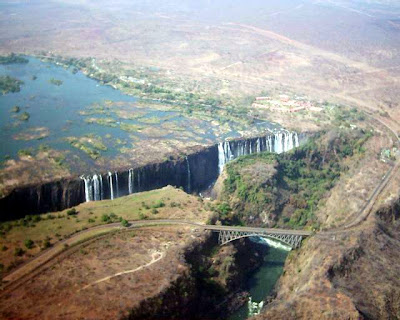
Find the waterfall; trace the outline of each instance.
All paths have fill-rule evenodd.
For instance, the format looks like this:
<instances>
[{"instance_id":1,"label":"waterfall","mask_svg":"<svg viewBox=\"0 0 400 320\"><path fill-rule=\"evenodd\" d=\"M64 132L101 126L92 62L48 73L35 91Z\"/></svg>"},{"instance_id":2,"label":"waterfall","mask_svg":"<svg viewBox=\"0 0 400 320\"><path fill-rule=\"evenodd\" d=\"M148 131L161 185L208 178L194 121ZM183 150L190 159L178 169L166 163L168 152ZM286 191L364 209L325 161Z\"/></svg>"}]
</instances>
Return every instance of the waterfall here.
<instances>
[{"instance_id":1,"label":"waterfall","mask_svg":"<svg viewBox=\"0 0 400 320\"><path fill-rule=\"evenodd\" d=\"M284 148L283 132L279 132L274 135L274 152L279 154L283 152Z\"/></svg>"},{"instance_id":2,"label":"waterfall","mask_svg":"<svg viewBox=\"0 0 400 320\"><path fill-rule=\"evenodd\" d=\"M297 133L284 130L282 130L267 135L267 136L249 140L237 140L220 142L218 145L218 163L219 173L223 172L223 168L226 163L241 156L264 151L277 153L279 154L290 150L299 146L299 142Z\"/></svg>"},{"instance_id":3,"label":"waterfall","mask_svg":"<svg viewBox=\"0 0 400 320\"><path fill-rule=\"evenodd\" d=\"M272 136L270 135L268 136L267 137L267 141L266 139L267 145L266 151L271 152L273 152L273 145Z\"/></svg>"},{"instance_id":4,"label":"waterfall","mask_svg":"<svg viewBox=\"0 0 400 320\"><path fill-rule=\"evenodd\" d=\"M114 195L113 184L112 173L110 172L108 172L108 177L110 189L110 195L112 201L114 199Z\"/></svg>"},{"instance_id":5,"label":"waterfall","mask_svg":"<svg viewBox=\"0 0 400 320\"><path fill-rule=\"evenodd\" d=\"M218 166L219 174L221 174L225 164L241 156L257 153L265 151L269 152L280 153L288 151L299 146L299 138L297 133L284 130L272 132L265 136L251 139L247 139L226 141L218 143ZM105 198L102 174L95 174L92 176L83 176L79 177L84 181L85 199L86 202L93 201L104 200ZM129 194L143 190L143 184L145 184L145 173L144 168L139 168L135 174L133 167L128 172L128 190ZM113 173L109 172L106 176L110 192L110 197L112 200L120 196L118 171ZM187 182L186 189L189 194L192 190L193 183L191 174L190 161L186 155ZM137 181L135 185L135 177Z\"/></svg>"},{"instance_id":6,"label":"waterfall","mask_svg":"<svg viewBox=\"0 0 400 320\"><path fill-rule=\"evenodd\" d=\"M119 173L115 172L116 187L116 196L118 199L119 195L119 187L118 178L118 174Z\"/></svg>"},{"instance_id":7,"label":"waterfall","mask_svg":"<svg viewBox=\"0 0 400 320\"><path fill-rule=\"evenodd\" d=\"M130 193L131 195L134 191L134 172L132 168L130 170L129 168L128 184L129 195Z\"/></svg>"},{"instance_id":8,"label":"waterfall","mask_svg":"<svg viewBox=\"0 0 400 320\"><path fill-rule=\"evenodd\" d=\"M187 192L190 193L191 191L191 174L189 161L187 156L184 158L186 158L187 170Z\"/></svg>"},{"instance_id":9,"label":"waterfall","mask_svg":"<svg viewBox=\"0 0 400 320\"><path fill-rule=\"evenodd\" d=\"M219 163L218 164L219 170L219 174L221 174L222 173L225 162L224 142L222 142L218 144L218 159Z\"/></svg>"},{"instance_id":10,"label":"waterfall","mask_svg":"<svg viewBox=\"0 0 400 320\"><path fill-rule=\"evenodd\" d=\"M90 178L83 176L79 177L84 181L85 191L85 201L87 202L91 201L91 187Z\"/></svg>"},{"instance_id":11,"label":"waterfall","mask_svg":"<svg viewBox=\"0 0 400 320\"><path fill-rule=\"evenodd\" d=\"M101 191L100 182L99 178L97 174L96 173L93 177L93 181L94 199L96 201L101 200Z\"/></svg>"}]
</instances>

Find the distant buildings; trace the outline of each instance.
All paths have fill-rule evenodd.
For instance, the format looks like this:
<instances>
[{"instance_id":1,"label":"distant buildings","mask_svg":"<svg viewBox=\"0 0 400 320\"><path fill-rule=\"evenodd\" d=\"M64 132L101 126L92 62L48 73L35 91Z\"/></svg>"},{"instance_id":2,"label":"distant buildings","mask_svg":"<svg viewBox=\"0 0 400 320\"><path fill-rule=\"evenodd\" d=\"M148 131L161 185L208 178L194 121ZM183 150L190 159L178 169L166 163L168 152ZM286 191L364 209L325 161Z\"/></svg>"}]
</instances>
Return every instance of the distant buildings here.
<instances>
[{"instance_id":1,"label":"distant buildings","mask_svg":"<svg viewBox=\"0 0 400 320\"><path fill-rule=\"evenodd\" d=\"M315 112L321 112L324 108L316 106L309 101L305 100L304 97L299 97L291 98L287 95L282 94L277 98L273 98L268 96L264 96L256 97L255 101L251 106L258 109L266 109L279 112L288 113L298 112L304 110Z\"/></svg>"}]
</instances>

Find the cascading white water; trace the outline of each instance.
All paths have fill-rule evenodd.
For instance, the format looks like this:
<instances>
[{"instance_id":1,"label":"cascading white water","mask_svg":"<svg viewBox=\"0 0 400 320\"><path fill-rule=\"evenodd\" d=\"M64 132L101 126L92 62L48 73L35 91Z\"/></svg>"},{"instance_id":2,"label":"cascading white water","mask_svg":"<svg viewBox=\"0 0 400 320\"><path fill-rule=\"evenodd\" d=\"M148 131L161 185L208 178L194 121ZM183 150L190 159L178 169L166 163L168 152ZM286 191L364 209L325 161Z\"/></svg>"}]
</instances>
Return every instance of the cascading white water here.
<instances>
[{"instance_id":1,"label":"cascading white water","mask_svg":"<svg viewBox=\"0 0 400 320\"><path fill-rule=\"evenodd\" d=\"M267 137L267 149L265 149L269 152L273 152L273 143L272 136L270 135L268 136Z\"/></svg>"},{"instance_id":2,"label":"cascading white water","mask_svg":"<svg viewBox=\"0 0 400 320\"><path fill-rule=\"evenodd\" d=\"M283 152L284 146L283 133L281 132L279 132L274 135L274 152L279 154Z\"/></svg>"},{"instance_id":3,"label":"cascading white water","mask_svg":"<svg viewBox=\"0 0 400 320\"><path fill-rule=\"evenodd\" d=\"M119 195L119 187L118 178L118 174L119 173L115 172L116 187L116 196L118 199Z\"/></svg>"},{"instance_id":4,"label":"cascading white water","mask_svg":"<svg viewBox=\"0 0 400 320\"><path fill-rule=\"evenodd\" d=\"M128 184L129 195L130 193L131 195L134 191L134 172L132 168L130 170L129 168Z\"/></svg>"},{"instance_id":5,"label":"cascading white water","mask_svg":"<svg viewBox=\"0 0 400 320\"><path fill-rule=\"evenodd\" d=\"M113 184L112 173L110 172L108 172L108 177L110 189L110 197L112 201L114 199L114 195Z\"/></svg>"},{"instance_id":6,"label":"cascading white water","mask_svg":"<svg viewBox=\"0 0 400 320\"><path fill-rule=\"evenodd\" d=\"M257 237L251 237L250 240L255 242L260 243L266 244L271 247L284 250L285 251L291 251L292 249L290 246L283 243L277 240L269 239L271 238Z\"/></svg>"},{"instance_id":7,"label":"cascading white water","mask_svg":"<svg viewBox=\"0 0 400 320\"><path fill-rule=\"evenodd\" d=\"M219 174L221 174L222 173L225 162L224 144L224 142L222 142L218 144L218 160Z\"/></svg>"},{"instance_id":8,"label":"cascading white water","mask_svg":"<svg viewBox=\"0 0 400 320\"><path fill-rule=\"evenodd\" d=\"M184 158L186 158L187 170L187 192L190 193L191 191L191 174L189 161L187 156Z\"/></svg>"},{"instance_id":9,"label":"cascading white water","mask_svg":"<svg viewBox=\"0 0 400 320\"><path fill-rule=\"evenodd\" d=\"M280 131L277 131L262 138L260 137L253 140L226 141L218 144L218 163L219 173L223 172L223 168L226 163L240 156L246 155L254 153L259 153L263 151L273 152L279 154L290 150L299 146L299 142L297 133L284 130Z\"/></svg>"},{"instance_id":10,"label":"cascading white water","mask_svg":"<svg viewBox=\"0 0 400 320\"><path fill-rule=\"evenodd\" d=\"M248 302L248 317L253 317L251 316L259 315L260 314L263 307L264 303L263 301L259 302L254 302L253 303L252 298L250 295Z\"/></svg>"},{"instance_id":11,"label":"cascading white water","mask_svg":"<svg viewBox=\"0 0 400 320\"><path fill-rule=\"evenodd\" d=\"M100 180L97 174L94 174L93 177L92 182L93 180L94 200L96 201L101 200L101 193Z\"/></svg>"},{"instance_id":12,"label":"cascading white water","mask_svg":"<svg viewBox=\"0 0 400 320\"><path fill-rule=\"evenodd\" d=\"M83 180L84 180L85 194L85 201L87 202L91 201L91 193L90 191L91 187L90 178L83 176L79 177Z\"/></svg>"},{"instance_id":13,"label":"cascading white water","mask_svg":"<svg viewBox=\"0 0 400 320\"><path fill-rule=\"evenodd\" d=\"M284 130L269 134L264 137L259 137L255 139L248 140L228 141L222 142L218 144L218 166L220 175L226 163L241 156L264 151L279 153L285 152L299 146L299 139L297 133ZM85 202L101 200L105 198L104 193L102 174L95 174L91 177L81 176L81 179L84 180L85 194ZM108 171L108 182L110 189L110 198L113 199L119 196L119 179L117 171L114 174ZM135 174L133 169L129 169L128 184L128 188L129 194L133 193L135 188ZM188 158L186 156L187 172L187 189L190 193L192 188L191 170ZM137 173L137 191L141 191L141 183L144 179L144 172L140 170Z\"/></svg>"}]
</instances>

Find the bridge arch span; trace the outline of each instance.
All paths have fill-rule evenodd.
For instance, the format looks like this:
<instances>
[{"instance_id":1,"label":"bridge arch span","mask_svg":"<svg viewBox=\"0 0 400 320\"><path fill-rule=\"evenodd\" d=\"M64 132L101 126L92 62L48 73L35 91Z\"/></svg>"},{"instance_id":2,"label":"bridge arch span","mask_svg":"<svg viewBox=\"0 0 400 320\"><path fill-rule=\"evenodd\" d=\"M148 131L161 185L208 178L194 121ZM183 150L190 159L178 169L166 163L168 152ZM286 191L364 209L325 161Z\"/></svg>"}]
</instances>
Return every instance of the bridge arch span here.
<instances>
[{"instance_id":1,"label":"bridge arch span","mask_svg":"<svg viewBox=\"0 0 400 320\"><path fill-rule=\"evenodd\" d=\"M219 232L218 241L221 246L231 242L242 238L253 237L258 237L267 238L278 241L292 248L292 249L297 248L301 245L301 242L303 238L303 235L285 234L262 232L253 232L230 230L216 230L216 232Z\"/></svg>"}]
</instances>

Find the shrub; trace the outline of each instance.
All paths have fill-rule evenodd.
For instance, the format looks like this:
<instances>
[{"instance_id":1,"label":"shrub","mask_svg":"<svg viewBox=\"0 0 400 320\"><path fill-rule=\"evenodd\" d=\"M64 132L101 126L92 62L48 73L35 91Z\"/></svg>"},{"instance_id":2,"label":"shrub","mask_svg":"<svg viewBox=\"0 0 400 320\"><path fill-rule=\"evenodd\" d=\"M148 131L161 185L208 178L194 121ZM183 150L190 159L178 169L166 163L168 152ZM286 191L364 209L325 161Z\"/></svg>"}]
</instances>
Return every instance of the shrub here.
<instances>
[{"instance_id":1,"label":"shrub","mask_svg":"<svg viewBox=\"0 0 400 320\"><path fill-rule=\"evenodd\" d=\"M151 207L155 209L160 208L165 206L165 204L162 200L158 200L155 204L151 205L153 206Z\"/></svg>"},{"instance_id":2,"label":"shrub","mask_svg":"<svg viewBox=\"0 0 400 320\"><path fill-rule=\"evenodd\" d=\"M34 242L30 239L26 239L24 242L25 247L28 249L32 249L34 245Z\"/></svg>"},{"instance_id":3,"label":"shrub","mask_svg":"<svg viewBox=\"0 0 400 320\"><path fill-rule=\"evenodd\" d=\"M115 220L119 218L118 217L115 213L111 213L110 212L109 217L111 220Z\"/></svg>"},{"instance_id":4,"label":"shrub","mask_svg":"<svg viewBox=\"0 0 400 320\"><path fill-rule=\"evenodd\" d=\"M121 225L124 227L128 227L129 226L129 222L126 220L124 218L121 222Z\"/></svg>"},{"instance_id":5,"label":"shrub","mask_svg":"<svg viewBox=\"0 0 400 320\"><path fill-rule=\"evenodd\" d=\"M144 220L148 218L147 215L143 214L144 213L139 213L139 218L140 220Z\"/></svg>"},{"instance_id":6,"label":"shrub","mask_svg":"<svg viewBox=\"0 0 400 320\"><path fill-rule=\"evenodd\" d=\"M21 156L32 156L32 149L22 149L18 151L18 155Z\"/></svg>"},{"instance_id":7,"label":"shrub","mask_svg":"<svg viewBox=\"0 0 400 320\"><path fill-rule=\"evenodd\" d=\"M18 256L18 257L22 256L25 252L22 248L18 247L16 248L15 248L14 252L14 256Z\"/></svg>"},{"instance_id":8,"label":"shrub","mask_svg":"<svg viewBox=\"0 0 400 320\"><path fill-rule=\"evenodd\" d=\"M30 117L30 114L28 112L24 112L18 116L18 119L22 121L28 121Z\"/></svg>"},{"instance_id":9,"label":"shrub","mask_svg":"<svg viewBox=\"0 0 400 320\"><path fill-rule=\"evenodd\" d=\"M46 249L51 247L50 239L46 238L43 242L43 244L42 249Z\"/></svg>"},{"instance_id":10,"label":"shrub","mask_svg":"<svg viewBox=\"0 0 400 320\"><path fill-rule=\"evenodd\" d=\"M160 212L155 208L153 208L151 212L153 213L151 214L157 214Z\"/></svg>"},{"instance_id":11,"label":"shrub","mask_svg":"<svg viewBox=\"0 0 400 320\"><path fill-rule=\"evenodd\" d=\"M104 222L110 222L110 218L107 214L103 214L101 218L101 221Z\"/></svg>"},{"instance_id":12,"label":"shrub","mask_svg":"<svg viewBox=\"0 0 400 320\"><path fill-rule=\"evenodd\" d=\"M32 221L34 222L38 222L41 221L41 216L39 215L35 215L32 217Z\"/></svg>"},{"instance_id":13,"label":"shrub","mask_svg":"<svg viewBox=\"0 0 400 320\"><path fill-rule=\"evenodd\" d=\"M73 208L68 210L67 211L67 215L71 216L76 215L77 215L78 212L77 212L75 208Z\"/></svg>"}]
</instances>

